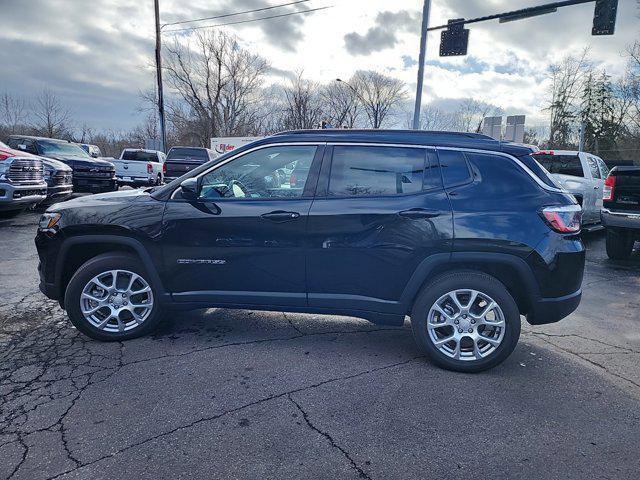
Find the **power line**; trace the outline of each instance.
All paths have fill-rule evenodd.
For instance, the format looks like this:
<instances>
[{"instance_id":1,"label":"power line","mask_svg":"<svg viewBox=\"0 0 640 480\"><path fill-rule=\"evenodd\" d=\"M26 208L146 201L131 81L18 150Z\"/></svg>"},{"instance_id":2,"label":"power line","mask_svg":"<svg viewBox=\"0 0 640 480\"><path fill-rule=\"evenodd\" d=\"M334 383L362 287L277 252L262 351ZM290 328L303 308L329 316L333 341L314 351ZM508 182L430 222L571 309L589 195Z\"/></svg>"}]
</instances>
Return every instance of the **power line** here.
<instances>
[{"instance_id":1,"label":"power line","mask_svg":"<svg viewBox=\"0 0 640 480\"><path fill-rule=\"evenodd\" d=\"M208 25L184 28L176 29L166 30L166 33L178 32L182 31L191 30L196 30L206 28L218 27L225 26L234 25L278 18L301 14L305 14L327 9L334 7L332 6L326 6L317 8L294 12L290 12L285 14L274 15L255 19L251 19L238 21L219 24Z\"/></svg>"},{"instance_id":2,"label":"power line","mask_svg":"<svg viewBox=\"0 0 640 480\"><path fill-rule=\"evenodd\" d=\"M293 5L307 2L312 0L299 0L291 2L277 5L266 7L232 13L220 15L189 20L180 21L162 24L163 27L181 24L224 18L240 15L264 11L278 8Z\"/></svg>"}]
</instances>

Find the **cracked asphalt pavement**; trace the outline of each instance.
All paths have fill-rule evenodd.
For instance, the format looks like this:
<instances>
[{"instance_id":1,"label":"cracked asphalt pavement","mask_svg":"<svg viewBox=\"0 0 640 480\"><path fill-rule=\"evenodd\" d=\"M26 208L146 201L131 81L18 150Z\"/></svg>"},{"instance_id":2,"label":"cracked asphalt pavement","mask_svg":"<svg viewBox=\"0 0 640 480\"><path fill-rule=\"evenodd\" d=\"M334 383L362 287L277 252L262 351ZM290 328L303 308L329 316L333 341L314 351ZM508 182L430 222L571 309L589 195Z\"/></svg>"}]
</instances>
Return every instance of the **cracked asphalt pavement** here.
<instances>
[{"instance_id":1,"label":"cracked asphalt pavement","mask_svg":"<svg viewBox=\"0 0 640 480\"><path fill-rule=\"evenodd\" d=\"M0 222L0 478L31 479L174 478L328 478L333 479L490 478L636 479L640 470L640 281L640 251L628 262L612 262L606 258L602 233L586 237L588 250L583 302L576 312L558 324L539 327L524 326L519 346L504 364L483 374L469 375L440 370L423 358L413 342L408 324L401 328L379 327L353 318L213 309L173 315L155 335L121 343L101 343L88 339L73 328L57 304L46 299L37 289L37 256L33 242L38 214L30 213Z\"/></svg>"}]
</instances>

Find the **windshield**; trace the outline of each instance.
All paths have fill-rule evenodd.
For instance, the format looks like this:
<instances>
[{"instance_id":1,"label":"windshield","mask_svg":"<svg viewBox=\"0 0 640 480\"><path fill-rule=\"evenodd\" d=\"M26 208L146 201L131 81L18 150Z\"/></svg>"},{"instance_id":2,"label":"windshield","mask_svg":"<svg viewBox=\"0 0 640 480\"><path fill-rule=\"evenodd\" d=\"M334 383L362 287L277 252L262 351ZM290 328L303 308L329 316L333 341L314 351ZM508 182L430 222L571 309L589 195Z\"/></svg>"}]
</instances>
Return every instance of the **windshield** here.
<instances>
[{"instance_id":1,"label":"windshield","mask_svg":"<svg viewBox=\"0 0 640 480\"><path fill-rule=\"evenodd\" d=\"M69 155L83 157L87 158L91 158L82 148L75 144L69 143L51 141L41 140L38 143L38 144L44 155Z\"/></svg>"},{"instance_id":2,"label":"windshield","mask_svg":"<svg viewBox=\"0 0 640 480\"><path fill-rule=\"evenodd\" d=\"M158 156L153 152L138 151L134 150L130 150L128 151L124 151L122 155L121 159L126 160L132 161L151 162L158 162Z\"/></svg>"}]
</instances>

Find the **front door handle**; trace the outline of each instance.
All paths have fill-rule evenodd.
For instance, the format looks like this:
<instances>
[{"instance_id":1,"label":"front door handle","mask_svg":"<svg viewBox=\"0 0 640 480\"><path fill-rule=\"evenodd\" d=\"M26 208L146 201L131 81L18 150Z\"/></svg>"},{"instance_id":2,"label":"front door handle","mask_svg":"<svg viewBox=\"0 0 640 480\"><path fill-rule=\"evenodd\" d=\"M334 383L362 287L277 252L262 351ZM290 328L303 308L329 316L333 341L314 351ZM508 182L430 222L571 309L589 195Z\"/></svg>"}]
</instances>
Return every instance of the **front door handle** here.
<instances>
[{"instance_id":1,"label":"front door handle","mask_svg":"<svg viewBox=\"0 0 640 480\"><path fill-rule=\"evenodd\" d=\"M264 219L276 222L284 222L293 220L298 218L301 215L297 212L283 211L279 210L263 214L260 216Z\"/></svg>"},{"instance_id":2,"label":"front door handle","mask_svg":"<svg viewBox=\"0 0 640 480\"><path fill-rule=\"evenodd\" d=\"M414 208L408 210L400 211L398 214L403 217L413 219L417 219L434 218L440 216L441 212L433 210L422 208Z\"/></svg>"}]
</instances>

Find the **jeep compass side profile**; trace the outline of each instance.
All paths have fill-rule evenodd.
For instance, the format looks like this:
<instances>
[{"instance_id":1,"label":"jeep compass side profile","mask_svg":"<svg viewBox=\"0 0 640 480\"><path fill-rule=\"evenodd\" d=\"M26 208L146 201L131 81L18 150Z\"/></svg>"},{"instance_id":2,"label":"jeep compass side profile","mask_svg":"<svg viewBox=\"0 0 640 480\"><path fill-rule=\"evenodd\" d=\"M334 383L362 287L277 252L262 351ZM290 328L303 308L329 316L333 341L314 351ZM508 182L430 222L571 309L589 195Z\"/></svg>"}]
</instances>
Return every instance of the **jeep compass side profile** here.
<instances>
[{"instance_id":1,"label":"jeep compass side profile","mask_svg":"<svg viewBox=\"0 0 640 480\"><path fill-rule=\"evenodd\" d=\"M417 345L439 366L469 373L493 367L509 356L519 339L521 314L533 325L555 322L572 313L580 302L585 253L580 237L581 209L570 195L559 188L532 156L530 147L501 142L479 134L407 131L318 130L286 132L248 144L200 166L168 184L143 191L124 191L75 199L51 207L42 217L36 239L42 291L65 308L72 323L86 335L99 340L124 340L152 332L166 309L193 309L210 307L336 314L363 318L378 324L402 325L408 314ZM295 181L273 181L276 172L286 166L297 171Z\"/></svg>"}]
</instances>

